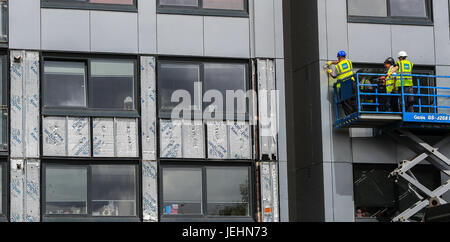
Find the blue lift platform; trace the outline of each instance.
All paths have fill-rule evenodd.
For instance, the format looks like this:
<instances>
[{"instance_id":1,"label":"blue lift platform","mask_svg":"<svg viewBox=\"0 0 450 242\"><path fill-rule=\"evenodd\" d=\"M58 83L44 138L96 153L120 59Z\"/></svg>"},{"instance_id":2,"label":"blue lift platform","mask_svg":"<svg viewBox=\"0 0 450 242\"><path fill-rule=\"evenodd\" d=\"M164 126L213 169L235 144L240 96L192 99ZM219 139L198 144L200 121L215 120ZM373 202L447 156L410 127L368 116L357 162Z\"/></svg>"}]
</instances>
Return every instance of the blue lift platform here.
<instances>
[{"instance_id":1,"label":"blue lift platform","mask_svg":"<svg viewBox=\"0 0 450 242\"><path fill-rule=\"evenodd\" d=\"M420 75L392 75L401 80L402 85L399 92L387 94L381 79L386 74L366 73L358 73L349 78L334 84L334 106L336 118L334 125L336 129L353 128L372 128L378 130L377 134L384 134L392 138L399 143L403 144L417 154L412 160L403 160L398 162L399 167L390 174L397 182L400 176L409 183L409 190L417 196L418 202L408 209L395 217L392 221L397 222L408 222L415 215L427 207L448 204L441 196L450 190L450 179L441 186L433 191L426 187L414 176L411 169L426 160L450 178L450 159L438 150L450 144L450 76ZM413 93L406 93L402 83L405 76L411 76L414 80ZM440 141L434 144L429 144L422 139L421 135L436 136ZM408 112L404 102L410 96L414 96L413 112ZM386 103L397 98L398 108L387 108Z\"/></svg>"}]
</instances>

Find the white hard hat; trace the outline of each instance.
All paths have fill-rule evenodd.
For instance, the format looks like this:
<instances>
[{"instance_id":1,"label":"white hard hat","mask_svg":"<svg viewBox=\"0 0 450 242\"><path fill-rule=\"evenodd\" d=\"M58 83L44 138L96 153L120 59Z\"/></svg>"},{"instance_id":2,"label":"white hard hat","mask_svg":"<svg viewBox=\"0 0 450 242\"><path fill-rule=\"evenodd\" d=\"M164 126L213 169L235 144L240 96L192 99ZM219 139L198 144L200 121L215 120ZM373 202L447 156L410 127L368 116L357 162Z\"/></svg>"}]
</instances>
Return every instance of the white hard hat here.
<instances>
[{"instance_id":1,"label":"white hard hat","mask_svg":"<svg viewBox=\"0 0 450 242\"><path fill-rule=\"evenodd\" d=\"M401 51L398 53L398 57L408 57L408 55L406 51Z\"/></svg>"}]
</instances>

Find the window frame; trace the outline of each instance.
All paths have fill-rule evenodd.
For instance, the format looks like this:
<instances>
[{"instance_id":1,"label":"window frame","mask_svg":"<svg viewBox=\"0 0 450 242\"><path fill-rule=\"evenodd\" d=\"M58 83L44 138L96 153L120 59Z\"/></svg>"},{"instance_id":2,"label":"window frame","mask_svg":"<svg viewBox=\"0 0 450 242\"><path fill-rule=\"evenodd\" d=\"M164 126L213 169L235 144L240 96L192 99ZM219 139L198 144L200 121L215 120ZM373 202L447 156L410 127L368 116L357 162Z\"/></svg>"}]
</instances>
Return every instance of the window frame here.
<instances>
[{"instance_id":1,"label":"window frame","mask_svg":"<svg viewBox=\"0 0 450 242\"><path fill-rule=\"evenodd\" d=\"M94 10L114 11L129 12L138 12L137 0L133 0L133 5L113 4L100 3L80 2L75 2L68 0L41 0L41 8L48 8L67 9L71 9Z\"/></svg>"},{"instance_id":2,"label":"window frame","mask_svg":"<svg viewBox=\"0 0 450 242\"><path fill-rule=\"evenodd\" d=\"M42 109L41 114L45 116L66 116L89 117L106 117L129 118L140 118L140 102L138 102L140 89L139 83L140 73L138 68L140 63L138 59L134 56L118 55L110 56L112 55L95 55L91 56L77 55L53 54L43 54L41 61L41 93L42 97L41 108ZM91 62L96 60L111 60L109 61L125 60L132 61L134 65L134 77L133 86L134 102L134 110L105 109L101 108L90 108L89 105L91 76L90 72L91 68ZM45 81L45 72L44 70L46 61L75 62L85 62L85 76L86 84L85 91L86 107L46 107L43 100L46 94Z\"/></svg>"},{"instance_id":3,"label":"window frame","mask_svg":"<svg viewBox=\"0 0 450 242\"><path fill-rule=\"evenodd\" d=\"M161 103L160 98L161 98L159 84L159 75L161 68L161 64L179 64L177 63L186 64L193 64L200 65L200 75L199 80L202 84L201 97L201 107L199 115L196 110L191 112L191 120L202 121L209 121L209 119L205 119L203 116L205 109L203 99L205 91L206 92L204 83L205 79L204 64L241 64L245 66L246 75L245 76L245 81L244 85L246 89L244 92L247 92L252 89L251 83L252 73L251 60L243 59L218 59L210 58L206 59L190 58L170 58L160 57L157 62L156 67L157 76L156 77L157 99L157 118L160 120L164 120L171 119L171 115L161 111L160 107ZM238 113L234 113L234 120L228 120L226 110L223 110L223 120L211 119L211 121L243 121L247 122L251 120L250 119L251 103L247 103L247 112L245 115L245 120L238 120L237 117ZM195 119L196 114L202 117L201 120ZM226 103L226 98L222 101Z\"/></svg>"},{"instance_id":4,"label":"window frame","mask_svg":"<svg viewBox=\"0 0 450 242\"><path fill-rule=\"evenodd\" d=\"M41 219L44 222L111 222L115 221L120 222L141 222L141 216L142 207L141 202L141 183L140 162L136 160L127 161L125 160L115 160L114 158L107 160L79 160L75 161L68 159L47 159L42 162L41 175ZM93 216L92 213L92 166L96 165L126 165L135 167L135 189L136 207L135 216ZM47 201L46 200L46 167L67 168L65 167L78 168L87 168L87 182L86 206L87 214L51 214L53 215L46 214Z\"/></svg>"},{"instance_id":5,"label":"window frame","mask_svg":"<svg viewBox=\"0 0 450 242\"><path fill-rule=\"evenodd\" d=\"M8 48L9 36L9 10L8 6L9 2L6 0L1 0L0 3L0 8L6 8L4 13L5 13L2 17L2 22L7 26L4 26L5 29L5 39L2 39L0 36L0 46L3 47ZM1 29L3 26L0 26Z\"/></svg>"},{"instance_id":6,"label":"window frame","mask_svg":"<svg viewBox=\"0 0 450 242\"><path fill-rule=\"evenodd\" d=\"M1 115L0 119L3 119L6 113L5 120L0 121L5 123L5 130L2 130L2 134L6 136L5 139L5 144L0 143L0 156L9 156L10 138L10 97L9 93L10 77L10 70L9 66L10 64L9 55L4 50L0 50L0 60L4 63L0 63L4 71L0 77L2 79L0 84L2 88L1 98L5 101L5 105L0 105L0 115ZM1 124L0 129L2 129ZM1 147L2 145L5 147ZM0 139L1 141L1 136Z\"/></svg>"},{"instance_id":7,"label":"window frame","mask_svg":"<svg viewBox=\"0 0 450 242\"><path fill-rule=\"evenodd\" d=\"M257 212L256 189L255 185L256 183L255 164L252 162L234 161L224 162L192 162L178 161L160 160L158 171L160 175L158 178L159 186L159 221L162 222L257 222L256 216ZM208 215L207 200L207 168L248 168L249 204L249 216L218 216ZM163 168L179 168L177 169L189 168L200 169L202 174L202 199L201 204L203 215L166 215L161 212L163 208L164 200Z\"/></svg>"},{"instance_id":8,"label":"window frame","mask_svg":"<svg viewBox=\"0 0 450 242\"><path fill-rule=\"evenodd\" d=\"M203 0L199 0L199 7L177 6L168 6L160 4L160 0L156 0L157 13L162 14L174 14L191 15L214 16L232 17L236 17L249 18L249 0L244 0L244 10L237 10L215 9L207 9L203 8Z\"/></svg>"},{"instance_id":9,"label":"window frame","mask_svg":"<svg viewBox=\"0 0 450 242\"><path fill-rule=\"evenodd\" d=\"M349 0L346 0L347 12L347 23L361 23L384 24L407 25L417 25L432 26L434 25L433 18L433 4L431 0L425 0L425 2L427 17L423 18L424 17L414 17L392 16L391 11L390 0L386 0L387 13L387 17L380 17L364 16L350 15L348 5L349 7Z\"/></svg>"}]
</instances>

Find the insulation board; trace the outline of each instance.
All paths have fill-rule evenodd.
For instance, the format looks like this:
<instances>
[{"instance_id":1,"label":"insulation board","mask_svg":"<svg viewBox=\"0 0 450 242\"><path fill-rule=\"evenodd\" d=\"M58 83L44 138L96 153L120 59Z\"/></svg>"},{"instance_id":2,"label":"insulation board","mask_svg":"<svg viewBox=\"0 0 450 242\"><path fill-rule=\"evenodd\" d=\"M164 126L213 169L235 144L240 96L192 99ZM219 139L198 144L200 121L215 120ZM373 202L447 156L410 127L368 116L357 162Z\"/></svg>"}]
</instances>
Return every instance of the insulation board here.
<instances>
[{"instance_id":1,"label":"insulation board","mask_svg":"<svg viewBox=\"0 0 450 242\"><path fill-rule=\"evenodd\" d=\"M156 85L155 66L155 62L156 62L154 57L142 56L141 59L141 117L142 154L144 160L156 160L156 134L157 136L156 127Z\"/></svg>"},{"instance_id":2,"label":"insulation board","mask_svg":"<svg viewBox=\"0 0 450 242\"><path fill-rule=\"evenodd\" d=\"M142 161L142 180L143 184L142 188L143 196L142 195L143 203L143 218L144 222L158 222L158 183L157 185L158 177L157 161Z\"/></svg>"},{"instance_id":3,"label":"insulation board","mask_svg":"<svg viewBox=\"0 0 450 242\"><path fill-rule=\"evenodd\" d=\"M138 150L138 128L137 119L133 119L117 118L115 121L116 153L116 157L139 157Z\"/></svg>"},{"instance_id":4,"label":"insulation board","mask_svg":"<svg viewBox=\"0 0 450 242\"><path fill-rule=\"evenodd\" d=\"M94 118L93 121L93 153L94 157L115 157L115 148L114 125L114 118Z\"/></svg>"},{"instance_id":5,"label":"insulation board","mask_svg":"<svg viewBox=\"0 0 450 242\"><path fill-rule=\"evenodd\" d=\"M67 145L66 147L67 140L66 117L44 117L43 120L43 150L44 156L67 156Z\"/></svg>"},{"instance_id":6,"label":"insulation board","mask_svg":"<svg viewBox=\"0 0 450 242\"><path fill-rule=\"evenodd\" d=\"M197 121L183 120L182 132L183 140L182 146L183 150L183 158L205 158L204 143L205 143L204 132L204 126L202 121Z\"/></svg>"},{"instance_id":7,"label":"insulation board","mask_svg":"<svg viewBox=\"0 0 450 242\"><path fill-rule=\"evenodd\" d=\"M76 118L70 117L67 119L68 147L68 157L89 157L91 152L90 151L90 122L89 118Z\"/></svg>"},{"instance_id":8,"label":"insulation board","mask_svg":"<svg viewBox=\"0 0 450 242\"><path fill-rule=\"evenodd\" d=\"M250 125L245 122L229 122L229 129L230 159L252 159L251 148L251 142L250 136L251 138Z\"/></svg>"},{"instance_id":9,"label":"insulation board","mask_svg":"<svg viewBox=\"0 0 450 242\"><path fill-rule=\"evenodd\" d=\"M228 140L227 123L218 121L207 121L207 135L208 159L228 159L229 157Z\"/></svg>"},{"instance_id":10,"label":"insulation board","mask_svg":"<svg viewBox=\"0 0 450 242\"><path fill-rule=\"evenodd\" d=\"M163 158L182 158L182 120L160 120L160 156Z\"/></svg>"}]
</instances>

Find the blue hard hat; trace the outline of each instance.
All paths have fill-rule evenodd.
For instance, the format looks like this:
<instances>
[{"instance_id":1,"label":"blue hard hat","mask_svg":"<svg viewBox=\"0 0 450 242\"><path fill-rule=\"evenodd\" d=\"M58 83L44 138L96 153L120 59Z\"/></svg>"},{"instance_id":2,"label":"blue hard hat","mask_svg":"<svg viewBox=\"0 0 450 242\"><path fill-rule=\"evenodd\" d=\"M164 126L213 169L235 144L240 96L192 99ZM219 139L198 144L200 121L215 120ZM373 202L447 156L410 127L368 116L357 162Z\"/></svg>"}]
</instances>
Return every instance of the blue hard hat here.
<instances>
[{"instance_id":1,"label":"blue hard hat","mask_svg":"<svg viewBox=\"0 0 450 242\"><path fill-rule=\"evenodd\" d=\"M347 55L348 54L344 51L339 51L337 55L337 57L346 57Z\"/></svg>"}]
</instances>

